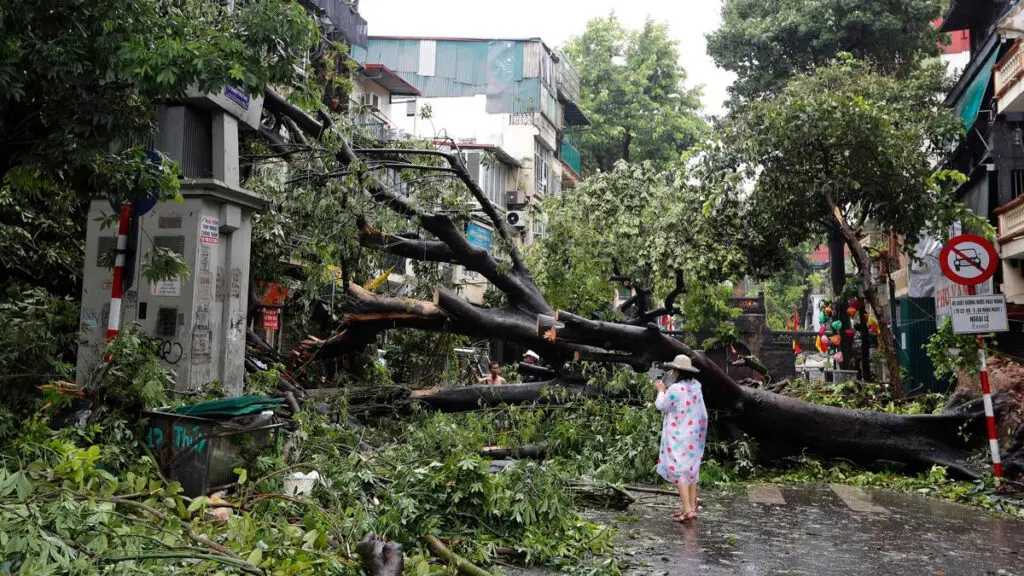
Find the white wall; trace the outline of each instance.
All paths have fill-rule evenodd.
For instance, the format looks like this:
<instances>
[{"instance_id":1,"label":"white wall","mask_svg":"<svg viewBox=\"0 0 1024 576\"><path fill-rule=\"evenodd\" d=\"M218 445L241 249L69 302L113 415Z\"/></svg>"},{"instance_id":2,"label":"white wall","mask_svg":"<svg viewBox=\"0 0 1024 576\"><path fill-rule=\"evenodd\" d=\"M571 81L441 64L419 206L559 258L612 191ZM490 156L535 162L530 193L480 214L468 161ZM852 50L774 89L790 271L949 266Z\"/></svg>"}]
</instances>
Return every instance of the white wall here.
<instances>
[{"instance_id":1,"label":"white wall","mask_svg":"<svg viewBox=\"0 0 1024 576\"><path fill-rule=\"evenodd\" d=\"M438 139L446 136L456 139L474 139L478 142L503 145L502 139L503 129L508 122L508 114L486 114L486 95L477 95L469 97L423 98L417 99L415 116L407 116L407 104L403 102L392 104L389 114L395 127L417 137L427 139ZM419 118L423 108L428 103L431 109L431 117L427 119Z\"/></svg>"}]
</instances>

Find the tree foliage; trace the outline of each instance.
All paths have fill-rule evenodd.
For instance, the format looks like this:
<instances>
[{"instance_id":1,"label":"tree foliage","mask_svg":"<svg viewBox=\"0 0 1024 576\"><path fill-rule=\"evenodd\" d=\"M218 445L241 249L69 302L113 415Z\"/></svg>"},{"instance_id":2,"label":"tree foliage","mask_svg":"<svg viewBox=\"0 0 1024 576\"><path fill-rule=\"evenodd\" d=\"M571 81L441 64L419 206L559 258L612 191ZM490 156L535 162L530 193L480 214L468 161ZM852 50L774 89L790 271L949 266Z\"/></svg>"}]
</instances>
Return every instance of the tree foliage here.
<instances>
[{"instance_id":1,"label":"tree foliage","mask_svg":"<svg viewBox=\"0 0 1024 576\"><path fill-rule=\"evenodd\" d=\"M157 178L151 178L151 167L132 146L149 141L155 128L155 103L182 97L188 88L216 92L229 83L259 94L265 85L275 83L303 87L309 79L301 62L320 39L316 25L297 4L279 0L226 4L196 0L178 2L110 0L60 1L55 3L15 0L0 8L0 152L0 275L29 284L44 285L65 295L76 295L83 249L86 197L113 192L110 184L121 184L120 195L155 190L161 197L177 193L174 164L166 162ZM126 152L111 154L111 145L127 144Z\"/></svg>"},{"instance_id":2,"label":"tree foliage","mask_svg":"<svg viewBox=\"0 0 1024 576\"><path fill-rule=\"evenodd\" d=\"M941 2L937 0L832 0L825 2L813 0L727 0L722 5L722 26L708 36L708 51L718 66L737 74L738 78L729 90L742 99L757 99L778 92L789 78L826 64L840 52L849 52L858 58L872 61L880 72L887 74L908 75L914 70L921 56L935 54L941 37L930 22L940 15Z\"/></svg>"},{"instance_id":3,"label":"tree foliage","mask_svg":"<svg viewBox=\"0 0 1024 576\"><path fill-rule=\"evenodd\" d=\"M592 125L583 132L580 149L585 167L611 171L616 161L621 159L631 162L651 161L660 170L673 165L684 151L695 143L705 126L699 115L701 91L685 87L687 74L680 64L676 42L669 38L667 25L648 20L640 30L626 29L613 13L590 21L584 33L571 39L567 47L570 60L582 76L581 105Z\"/></svg>"},{"instance_id":4,"label":"tree foliage","mask_svg":"<svg viewBox=\"0 0 1024 576\"><path fill-rule=\"evenodd\" d=\"M845 58L789 82L778 97L752 106L749 112L730 124L723 139L732 143L731 149L737 154L732 161L756 181L749 199L751 225L769 230L778 243L789 246L824 235L834 220L830 204L838 205L853 228L868 219L884 229L891 226L912 247L928 227L939 237L953 220L970 218L965 207L954 202L948 185L960 177L955 173L933 170L934 160L961 134L958 122L938 101L944 74L939 67L926 67L901 80L880 74L870 64Z\"/></svg>"},{"instance_id":5,"label":"tree foliage","mask_svg":"<svg viewBox=\"0 0 1024 576\"><path fill-rule=\"evenodd\" d=\"M545 201L544 208L548 216L547 232L530 254L531 269L552 306L585 314L605 308L612 300L613 284L604 279L610 275L629 277L638 289L653 289L663 296L672 288L675 271L682 270L688 285L713 284L741 276L746 268L739 217L742 208L737 197L705 193L703 188L691 184L683 173L656 171L652 163L630 164L620 160L610 172L592 175L576 187Z\"/></svg>"}]
</instances>

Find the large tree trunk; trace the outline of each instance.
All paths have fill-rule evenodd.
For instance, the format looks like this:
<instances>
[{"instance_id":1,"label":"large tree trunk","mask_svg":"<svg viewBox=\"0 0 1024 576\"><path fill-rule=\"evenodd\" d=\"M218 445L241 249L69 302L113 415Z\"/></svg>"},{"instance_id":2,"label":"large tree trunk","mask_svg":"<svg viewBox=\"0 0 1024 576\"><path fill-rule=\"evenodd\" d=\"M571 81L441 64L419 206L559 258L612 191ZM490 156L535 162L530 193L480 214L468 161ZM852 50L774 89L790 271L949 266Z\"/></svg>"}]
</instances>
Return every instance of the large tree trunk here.
<instances>
[{"instance_id":1,"label":"large tree trunk","mask_svg":"<svg viewBox=\"0 0 1024 576\"><path fill-rule=\"evenodd\" d=\"M846 286L846 275L845 244L843 235L838 225L834 224L830 229L829 238L830 272L833 296L833 308L845 309L845 304L840 302L840 297ZM838 332L842 337L840 347L842 355L842 361L838 367L845 370L851 366L853 353L852 339L845 335L845 330L850 326L848 318L840 311L839 316L842 326Z\"/></svg>"},{"instance_id":2,"label":"large tree trunk","mask_svg":"<svg viewBox=\"0 0 1024 576\"><path fill-rule=\"evenodd\" d=\"M888 308L881 305L876 289L876 285L871 273L871 262L866 250L861 245L854 230L850 227L838 206L829 199L829 204L836 222L851 251L863 279L865 295L875 313L878 323L889 373L889 386L894 397L899 398L903 393L901 372L896 351L896 339L892 329Z\"/></svg>"},{"instance_id":3,"label":"large tree trunk","mask_svg":"<svg viewBox=\"0 0 1024 576\"><path fill-rule=\"evenodd\" d=\"M497 310L475 306L440 288L431 302L378 296L353 284L345 285L344 320L338 334L326 340L306 342L307 351L324 356L337 356L366 346L383 330L407 328L435 331L448 331L476 337L500 337L535 350L558 371L574 357L624 363L639 371L683 353L693 359L708 407L777 455L812 452L823 457L837 457L864 461L886 459L923 467L934 464L949 466L952 472L965 477L977 475L965 463L973 443L985 440L981 405L944 416L903 416L855 411L809 404L769 392L741 386L708 358L662 332L655 323L635 325L590 320L565 312L552 310L536 286L503 219L470 175L460 156L434 150L361 149L357 151L343 141L337 158L344 166L365 157L377 166L413 170L418 166L408 159L421 154L442 158L449 167L429 166L428 170L452 172L480 203L507 252L504 262L468 242L460 226L445 213L431 213L371 175L365 193L377 203L416 223L433 238L423 239L382 233L363 223L361 237L362 244L388 252L417 255L421 259L454 262L479 273L507 296L510 304ZM495 387L467 387L416 393L415 399L437 408L557 399L543 393L560 388L553 382ZM879 306L868 266L870 261L841 217L837 223L865 276L867 296L877 315L890 360L894 391L899 392L899 371L893 352L895 348L887 310ZM316 138L320 125L293 113L295 124ZM568 391L583 394L595 393L584 386L568 386ZM288 105L286 101L267 101L271 112ZM321 115L324 127L334 130L329 116ZM962 437L966 429L970 443Z\"/></svg>"}]
</instances>

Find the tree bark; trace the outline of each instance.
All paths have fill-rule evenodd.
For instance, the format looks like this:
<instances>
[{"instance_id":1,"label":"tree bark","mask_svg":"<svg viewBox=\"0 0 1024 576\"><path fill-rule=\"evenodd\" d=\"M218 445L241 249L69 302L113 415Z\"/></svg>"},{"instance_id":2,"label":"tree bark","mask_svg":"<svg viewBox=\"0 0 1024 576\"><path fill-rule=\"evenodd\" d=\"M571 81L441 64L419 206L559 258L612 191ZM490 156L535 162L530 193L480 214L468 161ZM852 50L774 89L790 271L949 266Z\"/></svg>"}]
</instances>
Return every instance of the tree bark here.
<instances>
[{"instance_id":1,"label":"tree bark","mask_svg":"<svg viewBox=\"0 0 1024 576\"><path fill-rule=\"evenodd\" d=\"M851 251L863 279L865 295L875 313L879 328L880 336L883 340L886 360L889 372L889 384L892 395L896 398L901 398L903 393L901 373L896 351L896 340L892 328L888 309L881 305L871 271L870 259L865 249L860 244L854 231L847 222L838 206L829 198L828 203L837 224Z\"/></svg>"},{"instance_id":2,"label":"tree bark","mask_svg":"<svg viewBox=\"0 0 1024 576\"><path fill-rule=\"evenodd\" d=\"M412 391L409 400L443 412L462 412L503 405L514 405L534 403L561 404L577 396L596 396L600 393L591 387L578 384L565 384L558 381L499 385L478 385L458 387L425 389Z\"/></svg>"},{"instance_id":3,"label":"tree bark","mask_svg":"<svg viewBox=\"0 0 1024 576\"><path fill-rule=\"evenodd\" d=\"M845 306L839 302L846 285L845 254L845 243L842 231L838 224L834 223L830 228L829 238L830 270L833 298L833 307L844 308ZM840 311L839 315L842 325L837 333L841 335L840 349L842 353L842 361L839 367L844 370L849 368L852 363L853 348L851 339L845 334L845 330L850 326L849 321L845 315Z\"/></svg>"}]
</instances>

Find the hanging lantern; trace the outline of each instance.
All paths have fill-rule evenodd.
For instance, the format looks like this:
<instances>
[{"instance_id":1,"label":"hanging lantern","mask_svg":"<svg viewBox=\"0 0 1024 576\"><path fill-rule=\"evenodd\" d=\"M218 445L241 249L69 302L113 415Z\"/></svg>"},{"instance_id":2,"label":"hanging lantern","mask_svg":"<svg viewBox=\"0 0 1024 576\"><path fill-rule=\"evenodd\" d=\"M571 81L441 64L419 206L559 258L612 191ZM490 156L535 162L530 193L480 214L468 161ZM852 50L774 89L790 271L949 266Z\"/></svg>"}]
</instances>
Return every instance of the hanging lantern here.
<instances>
[{"instance_id":1,"label":"hanging lantern","mask_svg":"<svg viewBox=\"0 0 1024 576\"><path fill-rule=\"evenodd\" d=\"M833 358L837 365L841 364L843 362L843 358L844 358L843 354L841 351L836 353L833 357Z\"/></svg>"},{"instance_id":2,"label":"hanging lantern","mask_svg":"<svg viewBox=\"0 0 1024 576\"><path fill-rule=\"evenodd\" d=\"M829 344L829 339L827 336L823 335L820 338L821 344L822 342L822 347L827 347Z\"/></svg>"},{"instance_id":3,"label":"hanging lantern","mask_svg":"<svg viewBox=\"0 0 1024 576\"><path fill-rule=\"evenodd\" d=\"M845 335L850 338L854 337L855 333L854 329L850 328L849 328L845 330Z\"/></svg>"},{"instance_id":4,"label":"hanging lantern","mask_svg":"<svg viewBox=\"0 0 1024 576\"><path fill-rule=\"evenodd\" d=\"M824 325L821 325L818 330L819 334L824 335L826 331L826 329Z\"/></svg>"},{"instance_id":5,"label":"hanging lantern","mask_svg":"<svg viewBox=\"0 0 1024 576\"><path fill-rule=\"evenodd\" d=\"M833 311L831 306L827 306L824 310L825 315L829 317L831 317Z\"/></svg>"},{"instance_id":6,"label":"hanging lantern","mask_svg":"<svg viewBox=\"0 0 1024 576\"><path fill-rule=\"evenodd\" d=\"M862 306L861 302L857 299L855 298L851 298L849 304L850 307L852 307L857 310L860 310L861 306Z\"/></svg>"},{"instance_id":7,"label":"hanging lantern","mask_svg":"<svg viewBox=\"0 0 1024 576\"><path fill-rule=\"evenodd\" d=\"M836 334L832 336L830 340L831 344L838 347L840 345L841 341L841 336L837 334Z\"/></svg>"},{"instance_id":8,"label":"hanging lantern","mask_svg":"<svg viewBox=\"0 0 1024 576\"><path fill-rule=\"evenodd\" d=\"M825 313L823 312L819 314L819 322L823 324L827 321L827 317Z\"/></svg>"},{"instance_id":9,"label":"hanging lantern","mask_svg":"<svg viewBox=\"0 0 1024 576\"><path fill-rule=\"evenodd\" d=\"M856 315L858 311L857 308L851 305L846 310L849 317L852 318Z\"/></svg>"},{"instance_id":10,"label":"hanging lantern","mask_svg":"<svg viewBox=\"0 0 1024 576\"><path fill-rule=\"evenodd\" d=\"M837 330L838 331L842 326L842 322L838 320L837 320L833 322L832 321L832 326L833 330Z\"/></svg>"}]
</instances>

